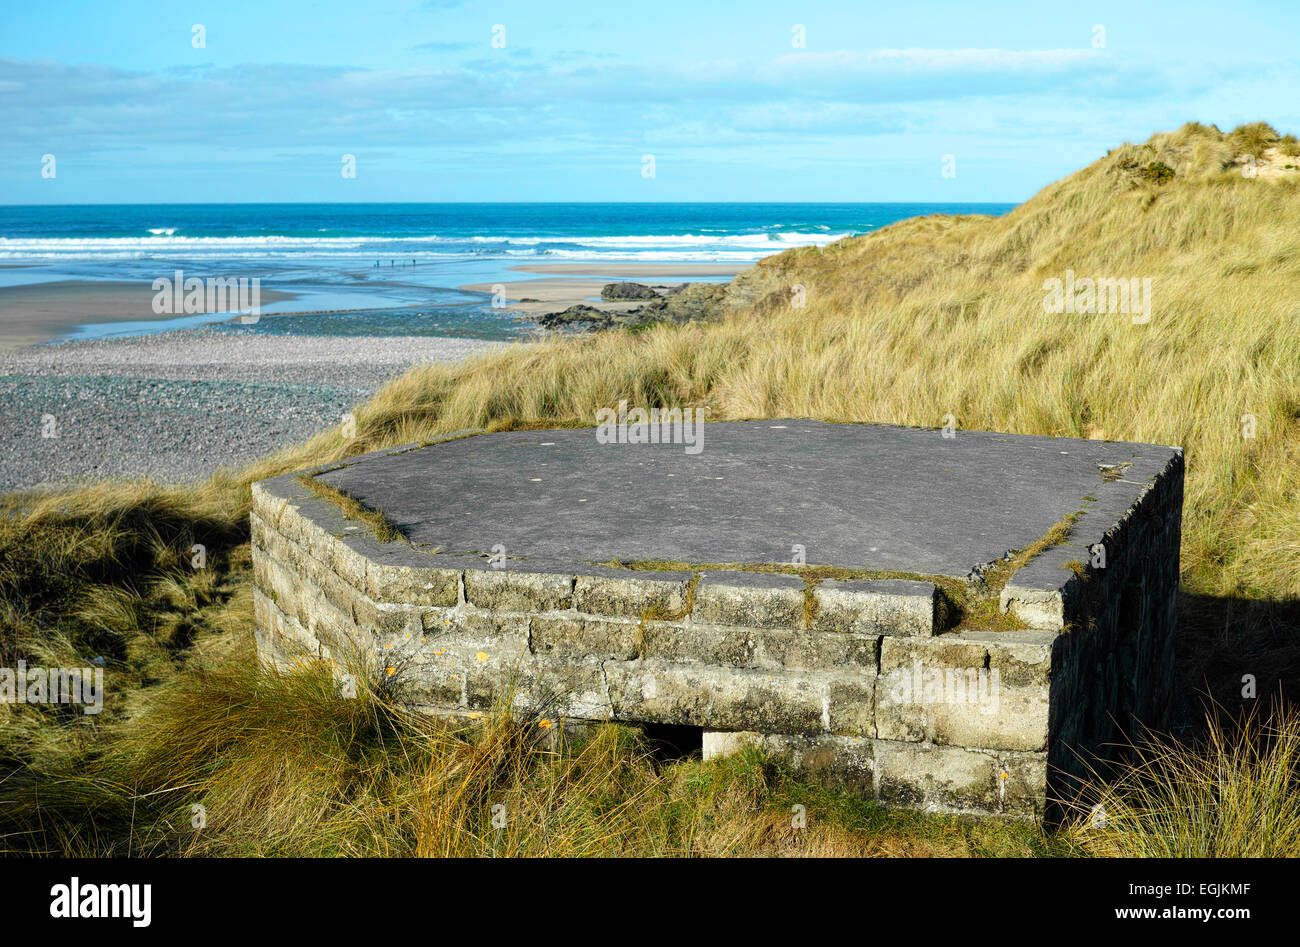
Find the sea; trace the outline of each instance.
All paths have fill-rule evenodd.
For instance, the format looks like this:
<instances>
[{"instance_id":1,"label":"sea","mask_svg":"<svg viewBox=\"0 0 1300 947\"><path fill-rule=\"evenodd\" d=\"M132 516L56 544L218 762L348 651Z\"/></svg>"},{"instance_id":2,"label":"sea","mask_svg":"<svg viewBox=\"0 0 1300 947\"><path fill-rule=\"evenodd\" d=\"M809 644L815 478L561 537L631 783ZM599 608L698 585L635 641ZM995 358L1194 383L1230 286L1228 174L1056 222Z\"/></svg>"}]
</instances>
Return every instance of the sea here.
<instances>
[{"instance_id":1,"label":"sea","mask_svg":"<svg viewBox=\"0 0 1300 947\"><path fill-rule=\"evenodd\" d=\"M932 214L1003 214L1014 204L866 203L258 203L236 204L0 206L0 287L61 280L150 281L183 272L186 278L259 278L262 288L289 291L295 298L262 305L262 317L253 326L232 320L229 314L202 314L77 327L72 339L152 333L209 324L218 331L323 335L422 335L509 339L527 330L519 318L491 305L490 294L463 291L458 287L542 277L511 269L529 263L727 264L740 267L792 247L825 245L911 217ZM708 275L690 279L724 279L728 276Z\"/></svg>"}]
</instances>

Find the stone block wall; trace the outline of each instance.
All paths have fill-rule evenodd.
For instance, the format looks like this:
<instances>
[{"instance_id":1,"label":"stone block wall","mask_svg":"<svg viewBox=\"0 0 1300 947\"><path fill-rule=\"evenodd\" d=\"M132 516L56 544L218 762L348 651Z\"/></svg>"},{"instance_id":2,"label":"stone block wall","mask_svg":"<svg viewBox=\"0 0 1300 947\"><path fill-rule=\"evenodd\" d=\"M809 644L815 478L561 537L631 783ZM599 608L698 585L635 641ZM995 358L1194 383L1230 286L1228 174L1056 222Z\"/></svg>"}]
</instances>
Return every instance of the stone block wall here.
<instances>
[{"instance_id":1,"label":"stone block wall","mask_svg":"<svg viewBox=\"0 0 1300 947\"><path fill-rule=\"evenodd\" d=\"M264 659L284 666L306 657L400 678L404 695L428 713L474 714L502 705L555 718L671 724L699 728L706 758L754 742L802 769L886 803L937 811L1042 818L1078 772L1077 757L1132 731L1135 720L1159 726L1170 689L1182 478L1180 454L1129 510L1113 511L1094 504L1076 524L1077 539L1030 562L1003 589L1003 608L1032 627L1007 632L948 626L945 598L933 582L912 580L808 581L797 575L747 571L664 572L512 561L493 569L486 558L431 554L401 542L379 543L365 527L288 475L253 485L252 528L258 649ZM1106 546L1104 566L1087 553L1097 542Z\"/></svg>"}]
</instances>

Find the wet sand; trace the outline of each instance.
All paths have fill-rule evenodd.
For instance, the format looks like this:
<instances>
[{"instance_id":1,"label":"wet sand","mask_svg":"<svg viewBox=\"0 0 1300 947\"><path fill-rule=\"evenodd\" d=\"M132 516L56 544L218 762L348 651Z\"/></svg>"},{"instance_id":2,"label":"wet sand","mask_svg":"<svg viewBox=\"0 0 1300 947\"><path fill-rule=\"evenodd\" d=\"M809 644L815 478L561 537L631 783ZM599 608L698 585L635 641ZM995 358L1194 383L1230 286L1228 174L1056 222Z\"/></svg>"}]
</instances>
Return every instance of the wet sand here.
<instances>
[{"instance_id":1,"label":"wet sand","mask_svg":"<svg viewBox=\"0 0 1300 947\"><path fill-rule=\"evenodd\" d=\"M81 325L173 319L186 313L156 314L152 306L156 293L150 282L71 281L53 281L0 288L0 352L11 351L25 346L52 341L64 337ZM295 294L262 288L260 292L261 305L294 298Z\"/></svg>"},{"instance_id":2,"label":"wet sand","mask_svg":"<svg viewBox=\"0 0 1300 947\"><path fill-rule=\"evenodd\" d=\"M644 304L645 300L610 302L600 300L601 289L609 280L558 278L544 278L509 282L498 284L476 284L459 287L463 290L493 295L496 286L503 286L507 304L501 308L510 312L534 316L561 311L581 302L603 311L624 311ZM654 283L649 285L664 286L677 284Z\"/></svg>"},{"instance_id":3,"label":"wet sand","mask_svg":"<svg viewBox=\"0 0 1300 947\"><path fill-rule=\"evenodd\" d=\"M671 264L605 263L566 263L562 264L528 264L512 266L512 270L530 273L546 273L558 275L576 275L607 276L617 280L639 281L654 277L732 277L751 266L744 264Z\"/></svg>"},{"instance_id":4,"label":"wet sand","mask_svg":"<svg viewBox=\"0 0 1300 947\"><path fill-rule=\"evenodd\" d=\"M497 285L504 287L508 311L533 316L562 311L576 304L585 304L602 311L619 312L637 308L645 304L645 300L608 302L600 300L601 288L610 282L625 281L640 282L659 289L679 286L695 277L731 277L749 267L729 264L699 264L567 263L563 264L528 264L509 268L522 273L554 274L543 278L512 281L499 284L474 284L460 287L461 290L493 294ZM574 278L583 276L600 278Z\"/></svg>"}]
</instances>

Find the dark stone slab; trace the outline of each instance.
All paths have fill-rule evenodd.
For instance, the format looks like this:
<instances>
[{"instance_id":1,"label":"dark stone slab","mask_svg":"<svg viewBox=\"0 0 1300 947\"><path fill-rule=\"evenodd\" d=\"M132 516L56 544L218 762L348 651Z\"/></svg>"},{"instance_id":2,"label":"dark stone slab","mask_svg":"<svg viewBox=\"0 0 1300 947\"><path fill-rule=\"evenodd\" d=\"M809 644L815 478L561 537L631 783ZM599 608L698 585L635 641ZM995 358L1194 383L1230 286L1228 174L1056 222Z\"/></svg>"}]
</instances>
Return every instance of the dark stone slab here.
<instances>
[{"instance_id":1,"label":"dark stone slab","mask_svg":"<svg viewBox=\"0 0 1300 947\"><path fill-rule=\"evenodd\" d=\"M791 561L794 545L804 545L807 564L959 577L1036 541L1065 516L1093 507L1096 536L1121 516L1180 451L1173 447L963 431L948 439L935 429L788 420L706 423L699 453L689 453L682 444L600 444L594 428L484 434L416 448L365 455L319 477L388 515L415 543L455 555L487 555L502 546L514 569L518 560L576 565L613 560L676 560L694 563L771 563Z\"/></svg>"}]
</instances>

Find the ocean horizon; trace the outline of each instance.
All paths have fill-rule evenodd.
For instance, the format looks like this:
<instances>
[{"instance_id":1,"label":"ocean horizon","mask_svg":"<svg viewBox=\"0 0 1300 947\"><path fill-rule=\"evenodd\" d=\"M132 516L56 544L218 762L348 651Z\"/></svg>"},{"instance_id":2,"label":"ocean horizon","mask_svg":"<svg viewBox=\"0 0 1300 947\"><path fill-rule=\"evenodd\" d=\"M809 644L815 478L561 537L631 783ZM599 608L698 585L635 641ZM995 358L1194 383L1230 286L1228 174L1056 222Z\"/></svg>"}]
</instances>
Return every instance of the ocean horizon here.
<instances>
[{"instance_id":1,"label":"ocean horizon","mask_svg":"<svg viewBox=\"0 0 1300 947\"><path fill-rule=\"evenodd\" d=\"M822 246L923 214L1003 214L1017 205L1008 203L578 202L466 203L300 203L21 205L0 206L0 287L59 281L147 282L183 271L187 276L259 278L261 287L290 293L293 297L261 307L270 318L251 328L220 314L80 325L65 338L77 339L138 335L213 324L223 331L328 335L427 335L509 340L521 332L519 320L491 305L483 293L461 289L520 280L516 267L535 264L610 264L747 267L766 256L796 247ZM730 273L704 274L692 279L728 280Z\"/></svg>"},{"instance_id":2,"label":"ocean horizon","mask_svg":"<svg viewBox=\"0 0 1300 947\"><path fill-rule=\"evenodd\" d=\"M933 213L1004 213L1017 205L1009 203L557 202L483 203L348 203L0 205L0 261L59 261L183 255L199 258L289 258L309 253L363 260L373 253L416 253L430 259L446 259L468 254L577 259L614 254L626 259L745 263L792 246L821 245L914 216Z\"/></svg>"}]
</instances>

